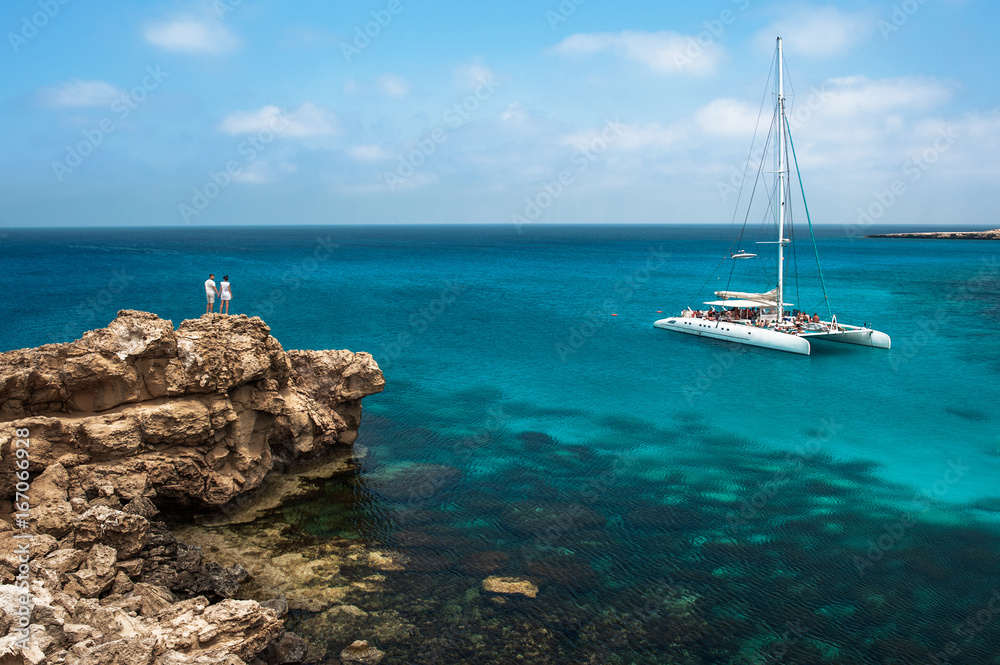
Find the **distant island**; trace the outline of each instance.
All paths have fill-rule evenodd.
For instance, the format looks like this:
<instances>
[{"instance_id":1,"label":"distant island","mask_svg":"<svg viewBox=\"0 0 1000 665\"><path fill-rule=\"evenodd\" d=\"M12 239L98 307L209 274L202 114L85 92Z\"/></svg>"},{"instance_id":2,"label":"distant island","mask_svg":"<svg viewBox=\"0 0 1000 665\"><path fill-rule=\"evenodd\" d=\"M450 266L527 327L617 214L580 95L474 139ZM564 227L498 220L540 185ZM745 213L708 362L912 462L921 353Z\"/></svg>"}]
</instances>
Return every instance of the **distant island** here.
<instances>
[{"instance_id":1,"label":"distant island","mask_svg":"<svg viewBox=\"0 0 1000 665\"><path fill-rule=\"evenodd\" d=\"M894 238L917 239L955 239L978 240L1000 240L1000 229L993 229L995 230L959 232L944 231L936 232L902 233L880 234L864 235L865 238Z\"/></svg>"}]
</instances>

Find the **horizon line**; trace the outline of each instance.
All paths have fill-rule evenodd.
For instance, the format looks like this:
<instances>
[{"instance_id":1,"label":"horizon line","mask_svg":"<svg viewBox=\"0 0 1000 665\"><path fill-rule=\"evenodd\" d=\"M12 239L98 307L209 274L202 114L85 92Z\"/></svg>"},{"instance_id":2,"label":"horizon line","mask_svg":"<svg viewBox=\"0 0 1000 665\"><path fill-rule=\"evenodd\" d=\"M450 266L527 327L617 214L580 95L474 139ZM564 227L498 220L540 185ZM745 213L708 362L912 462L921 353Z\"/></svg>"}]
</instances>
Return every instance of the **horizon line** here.
<instances>
[{"instance_id":1,"label":"horizon line","mask_svg":"<svg viewBox=\"0 0 1000 665\"><path fill-rule=\"evenodd\" d=\"M75 225L71 224L42 226L0 226L0 231L43 230L163 229L223 229L246 228L324 228L407 227L516 227L520 229L532 227L544 228L563 227L612 227L616 226L645 227L689 226L732 226L731 222L543 222L518 225L506 222L360 222L358 223L300 223L222 224L200 225L181 224L103 225ZM870 228L892 227L897 228L946 228L950 230L961 225L953 223L934 224L924 223L915 224L893 223L872 224ZM812 224L816 227L857 227L851 223L821 222ZM986 224L979 228L966 228L973 225L961 226L969 231L982 231L1000 229L995 221L992 225Z\"/></svg>"}]
</instances>

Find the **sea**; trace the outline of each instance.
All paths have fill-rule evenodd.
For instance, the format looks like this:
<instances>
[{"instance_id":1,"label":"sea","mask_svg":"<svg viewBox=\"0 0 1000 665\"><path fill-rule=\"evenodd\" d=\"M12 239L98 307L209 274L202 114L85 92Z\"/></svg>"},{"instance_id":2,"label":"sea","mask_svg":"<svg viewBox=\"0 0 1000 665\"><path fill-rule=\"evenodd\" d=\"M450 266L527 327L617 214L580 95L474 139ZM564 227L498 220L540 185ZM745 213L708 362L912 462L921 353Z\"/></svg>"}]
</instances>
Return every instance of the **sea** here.
<instances>
[{"instance_id":1,"label":"sea","mask_svg":"<svg viewBox=\"0 0 1000 665\"><path fill-rule=\"evenodd\" d=\"M228 275L234 293L230 313L262 317L285 349L346 349L371 352L385 373L385 392L365 399L356 468L270 515L307 543L346 539L401 553L411 563L402 571L385 571L378 590L349 600L374 617L392 615L406 630L373 632L369 640L393 663L741 663L1000 663L1000 372L1000 244L988 241L864 239L853 227L819 226L814 234L828 296L824 299L809 234L798 238L785 270L800 281L785 294L799 309L855 324L867 323L893 337L891 350L815 342L811 356L801 356L688 336L654 328L653 321L712 299L712 290L764 288L774 260L746 261L765 283L738 282L730 252L764 245L735 246L730 225L528 225L336 226L6 229L0 235L4 290L0 351L70 340L110 322L122 308L150 311L177 324L205 312L203 281ZM535 596L485 592L481 583L489 576L516 578L536 586ZM309 612L298 612L289 622L322 641ZM327 662L339 662L340 637L330 634Z\"/></svg>"}]
</instances>

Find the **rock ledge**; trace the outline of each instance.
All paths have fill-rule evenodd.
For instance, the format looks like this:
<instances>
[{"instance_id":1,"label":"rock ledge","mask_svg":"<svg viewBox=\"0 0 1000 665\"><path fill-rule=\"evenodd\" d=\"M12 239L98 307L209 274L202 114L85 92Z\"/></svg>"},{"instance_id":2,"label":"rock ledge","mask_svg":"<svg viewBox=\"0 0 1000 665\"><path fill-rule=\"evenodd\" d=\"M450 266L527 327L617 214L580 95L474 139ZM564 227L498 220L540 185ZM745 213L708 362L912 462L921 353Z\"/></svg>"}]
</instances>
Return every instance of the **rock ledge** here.
<instances>
[{"instance_id":1,"label":"rock ledge","mask_svg":"<svg viewBox=\"0 0 1000 665\"><path fill-rule=\"evenodd\" d=\"M384 389L384 377L370 354L345 351L285 351L259 318L213 314L182 322L175 331L171 322L145 312L123 310L106 328L90 331L77 341L0 353L0 594L0 662L132 665L206 663L293 662L305 656L304 641L285 630L271 603L233 599L249 572L238 563L226 568L204 560L201 549L179 541L155 516L163 509L224 510L259 487L272 469L283 469L300 460L319 460L332 449L351 450L361 420L361 399ZM30 518L13 501L19 471L29 472ZM26 640L15 610L28 598L32 616Z\"/></svg>"}]
</instances>

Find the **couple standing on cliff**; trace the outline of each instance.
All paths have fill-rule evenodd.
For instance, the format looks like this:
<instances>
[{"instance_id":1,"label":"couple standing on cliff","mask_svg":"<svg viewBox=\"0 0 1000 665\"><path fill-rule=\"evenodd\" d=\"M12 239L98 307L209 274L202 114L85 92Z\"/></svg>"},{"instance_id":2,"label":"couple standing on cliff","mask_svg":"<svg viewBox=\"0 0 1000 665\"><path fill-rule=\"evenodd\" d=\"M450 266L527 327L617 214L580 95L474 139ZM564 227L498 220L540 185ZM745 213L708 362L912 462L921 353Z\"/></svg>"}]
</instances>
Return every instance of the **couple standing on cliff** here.
<instances>
[{"instance_id":1,"label":"couple standing on cliff","mask_svg":"<svg viewBox=\"0 0 1000 665\"><path fill-rule=\"evenodd\" d=\"M207 299L207 304L206 313L212 313L214 306L215 296L220 295L220 308L219 313L228 314L228 307L232 297L231 285L228 276L224 276L220 286L222 290L216 288L216 284L214 280L214 274L210 274L208 279L205 283L205 287ZM223 307L225 307L225 311L223 312Z\"/></svg>"}]
</instances>

